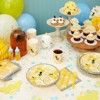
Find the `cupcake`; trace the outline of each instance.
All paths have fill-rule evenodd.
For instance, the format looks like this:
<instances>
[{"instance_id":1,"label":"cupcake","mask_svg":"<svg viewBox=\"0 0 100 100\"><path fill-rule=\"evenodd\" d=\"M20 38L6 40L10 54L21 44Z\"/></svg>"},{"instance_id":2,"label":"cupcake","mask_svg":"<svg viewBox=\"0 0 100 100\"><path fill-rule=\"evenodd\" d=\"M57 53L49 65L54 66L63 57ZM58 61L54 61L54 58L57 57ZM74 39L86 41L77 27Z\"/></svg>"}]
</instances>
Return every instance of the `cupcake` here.
<instances>
[{"instance_id":1,"label":"cupcake","mask_svg":"<svg viewBox=\"0 0 100 100\"><path fill-rule=\"evenodd\" d=\"M58 25L56 16L53 17L53 19L52 17L50 21L51 25L57 26Z\"/></svg>"},{"instance_id":2,"label":"cupcake","mask_svg":"<svg viewBox=\"0 0 100 100\"><path fill-rule=\"evenodd\" d=\"M86 43L84 44L91 45L96 45L97 43L98 42L94 39L96 39L96 35L90 34L86 37L86 38L84 42Z\"/></svg>"},{"instance_id":3,"label":"cupcake","mask_svg":"<svg viewBox=\"0 0 100 100\"><path fill-rule=\"evenodd\" d=\"M77 31L73 34L73 38L72 36L71 41L74 43L80 43L84 40L80 37L82 36L79 31Z\"/></svg>"},{"instance_id":4,"label":"cupcake","mask_svg":"<svg viewBox=\"0 0 100 100\"><path fill-rule=\"evenodd\" d=\"M100 42L100 29L97 33L97 40L99 40Z\"/></svg>"},{"instance_id":5,"label":"cupcake","mask_svg":"<svg viewBox=\"0 0 100 100\"><path fill-rule=\"evenodd\" d=\"M65 20L63 17L58 17L57 20L58 18L57 22L58 20L58 25L62 26L63 24L64 26Z\"/></svg>"},{"instance_id":6,"label":"cupcake","mask_svg":"<svg viewBox=\"0 0 100 100\"><path fill-rule=\"evenodd\" d=\"M74 25L70 27L70 30L69 34L72 35L73 35L75 31L79 31L80 33L81 30L81 26L78 24L74 24Z\"/></svg>"},{"instance_id":7,"label":"cupcake","mask_svg":"<svg viewBox=\"0 0 100 100\"><path fill-rule=\"evenodd\" d=\"M79 24L79 22L77 18L72 18L70 21L71 25L78 24Z\"/></svg>"},{"instance_id":8,"label":"cupcake","mask_svg":"<svg viewBox=\"0 0 100 100\"><path fill-rule=\"evenodd\" d=\"M86 38L89 34L93 34L96 35L96 30L94 26L90 25L86 26L83 30L83 38Z\"/></svg>"},{"instance_id":9,"label":"cupcake","mask_svg":"<svg viewBox=\"0 0 100 100\"><path fill-rule=\"evenodd\" d=\"M90 20L86 20L82 23L84 24L83 27L84 28L90 25L92 25L92 22Z\"/></svg>"}]
</instances>

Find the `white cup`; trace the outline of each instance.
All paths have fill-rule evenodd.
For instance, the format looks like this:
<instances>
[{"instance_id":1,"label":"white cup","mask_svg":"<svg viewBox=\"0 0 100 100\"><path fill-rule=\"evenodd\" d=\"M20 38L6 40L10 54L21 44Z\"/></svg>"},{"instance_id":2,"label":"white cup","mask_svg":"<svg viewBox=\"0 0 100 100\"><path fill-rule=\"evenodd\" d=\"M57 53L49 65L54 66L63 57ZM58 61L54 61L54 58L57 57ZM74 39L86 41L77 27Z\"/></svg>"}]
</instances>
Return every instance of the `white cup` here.
<instances>
[{"instance_id":1,"label":"white cup","mask_svg":"<svg viewBox=\"0 0 100 100\"><path fill-rule=\"evenodd\" d=\"M39 51L39 40L35 38L30 38L32 39L29 39L27 44L28 48L28 52L33 55L37 55Z\"/></svg>"},{"instance_id":2,"label":"white cup","mask_svg":"<svg viewBox=\"0 0 100 100\"><path fill-rule=\"evenodd\" d=\"M63 51L59 49L55 49L53 52L53 56L54 60L56 63L60 63L63 62Z\"/></svg>"},{"instance_id":3,"label":"white cup","mask_svg":"<svg viewBox=\"0 0 100 100\"><path fill-rule=\"evenodd\" d=\"M36 37L37 33L37 30L33 28L29 28L31 29L28 29L26 33L27 33L27 39L30 39Z\"/></svg>"}]
</instances>

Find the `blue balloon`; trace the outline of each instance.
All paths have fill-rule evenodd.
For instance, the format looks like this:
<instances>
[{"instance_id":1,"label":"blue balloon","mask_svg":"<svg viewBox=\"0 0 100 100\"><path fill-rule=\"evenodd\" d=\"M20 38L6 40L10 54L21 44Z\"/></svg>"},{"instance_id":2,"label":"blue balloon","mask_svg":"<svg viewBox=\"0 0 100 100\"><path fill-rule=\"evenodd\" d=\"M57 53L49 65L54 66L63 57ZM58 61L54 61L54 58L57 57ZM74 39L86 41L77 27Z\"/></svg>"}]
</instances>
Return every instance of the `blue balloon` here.
<instances>
[{"instance_id":1,"label":"blue balloon","mask_svg":"<svg viewBox=\"0 0 100 100\"><path fill-rule=\"evenodd\" d=\"M91 11L88 5L84 3L79 3L77 4L81 11L77 16L75 16L79 21L81 25L82 25L85 20L88 19Z\"/></svg>"},{"instance_id":2,"label":"blue balloon","mask_svg":"<svg viewBox=\"0 0 100 100\"><path fill-rule=\"evenodd\" d=\"M18 21L17 21L19 26L23 31L27 31L27 29L32 28L36 28L36 22L33 16L27 13L22 14L19 18Z\"/></svg>"}]
</instances>

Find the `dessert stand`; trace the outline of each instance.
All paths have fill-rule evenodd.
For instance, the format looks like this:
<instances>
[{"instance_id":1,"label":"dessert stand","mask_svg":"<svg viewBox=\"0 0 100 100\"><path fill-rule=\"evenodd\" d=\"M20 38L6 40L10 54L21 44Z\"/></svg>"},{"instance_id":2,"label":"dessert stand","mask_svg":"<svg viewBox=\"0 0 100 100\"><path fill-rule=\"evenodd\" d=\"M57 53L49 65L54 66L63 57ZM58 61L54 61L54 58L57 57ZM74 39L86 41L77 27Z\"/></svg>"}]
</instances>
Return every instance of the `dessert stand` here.
<instances>
[{"instance_id":1,"label":"dessert stand","mask_svg":"<svg viewBox=\"0 0 100 100\"><path fill-rule=\"evenodd\" d=\"M55 34L54 38L53 36L55 42L56 41L62 41L63 39L61 35L60 29L68 25L69 23L68 19L67 21L66 19L64 25L56 25L58 26L53 25L50 23L50 19L48 19L47 22L48 25L56 29Z\"/></svg>"},{"instance_id":2,"label":"dessert stand","mask_svg":"<svg viewBox=\"0 0 100 100\"><path fill-rule=\"evenodd\" d=\"M70 22L67 29L66 30L67 34L67 38L68 42L75 48L78 49L82 50L80 49L85 50L94 50L100 48L100 41L97 41L97 44L93 46L94 45L89 45L89 46L84 43L85 42L80 43L76 44L78 43L73 43L71 40L72 36L67 32L69 32L71 23ZM71 19L71 18L75 16L75 15L73 16L69 16L71 15L66 14L62 11L62 7L59 11L60 13L66 16L67 16L69 23ZM81 12L78 12L76 15L77 15L77 14Z\"/></svg>"}]
</instances>

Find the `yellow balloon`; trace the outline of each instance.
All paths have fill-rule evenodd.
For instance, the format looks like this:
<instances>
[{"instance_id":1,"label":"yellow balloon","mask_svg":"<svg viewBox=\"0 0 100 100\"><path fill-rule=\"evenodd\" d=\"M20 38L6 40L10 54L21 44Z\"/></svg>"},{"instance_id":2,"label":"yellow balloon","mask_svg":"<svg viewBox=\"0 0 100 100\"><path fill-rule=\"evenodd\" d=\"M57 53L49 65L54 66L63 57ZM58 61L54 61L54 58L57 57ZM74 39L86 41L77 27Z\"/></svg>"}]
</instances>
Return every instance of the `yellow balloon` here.
<instances>
[{"instance_id":1,"label":"yellow balloon","mask_svg":"<svg viewBox=\"0 0 100 100\"><path fill-rule=\"evenodd\" d=\"M24 0L0 0L0 13L3 14L8 14L16 18L18 18L21 14L23 10L24 4Z\"/></svg>"},{"instance_id":2,"label":"yellow balloon","mask_svg":"<svg viewBox=\"0 0 100 100\"><path fill-rule=\"evenodd\" d=\"M92 23L98 31L99 29L100 31L100 17L93 17L92 19Z\"/></svg>"}]
</instances>

